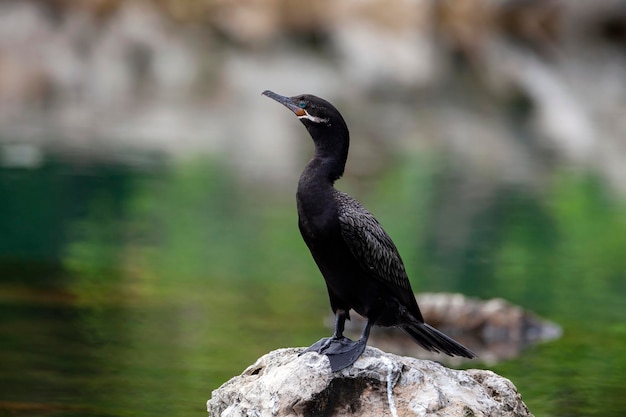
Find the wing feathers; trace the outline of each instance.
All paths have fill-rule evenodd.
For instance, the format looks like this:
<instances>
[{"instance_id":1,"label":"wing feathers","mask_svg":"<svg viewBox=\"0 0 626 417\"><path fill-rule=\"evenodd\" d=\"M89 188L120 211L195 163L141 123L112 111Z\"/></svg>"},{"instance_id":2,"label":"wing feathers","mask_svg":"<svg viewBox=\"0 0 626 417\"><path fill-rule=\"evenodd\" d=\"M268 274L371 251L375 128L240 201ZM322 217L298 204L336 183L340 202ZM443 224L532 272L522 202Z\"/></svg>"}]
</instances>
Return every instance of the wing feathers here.
<instances>
[{"instance_id":1,"label":"wing feathers","mask_svg":"<svg viewBox=\"0 0 626 417\"><path fill-rule=\"evenodd\" d=\"M342 235L351 252L361 266L369 275L378 280L395 285L407 290L411 290L410 284L403 263L395 245L375 218L355 200L346 194L338 192L337 196L339 221Z\"/></svg>"}]
</instances>

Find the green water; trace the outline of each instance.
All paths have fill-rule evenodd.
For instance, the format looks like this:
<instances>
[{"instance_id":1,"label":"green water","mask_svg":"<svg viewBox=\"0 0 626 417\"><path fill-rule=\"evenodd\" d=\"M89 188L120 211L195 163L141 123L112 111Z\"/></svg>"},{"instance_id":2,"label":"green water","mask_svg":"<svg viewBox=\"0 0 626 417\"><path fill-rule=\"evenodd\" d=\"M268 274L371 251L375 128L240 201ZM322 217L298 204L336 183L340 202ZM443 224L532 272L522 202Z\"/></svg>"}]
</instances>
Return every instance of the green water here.
<instances>
[{"instance_id":1,"label":"green water","mask_svg":"<svg viewBox=\"0 0 626 417\"><path fill-rule=\"evenodd\" d=\"M272 191L238 183L219 162L209 159L137 168L116 164L83 164L49 157L42 166L34 169L0 168L0 416L206 416L205 403L215 388L273 348L308 345L329 333L321 320L329 311L323 282L298 234L292 190ZM537 416L625 416L626 354L626 201L612 194L596 176L569 168L557 169L541 189L492 185L480 200L457 191L464 178L447 159L426 154L400 157L395 167L361 185L344 179L340 187L355 194L379 218L399 247L416 291L460 291L473 297L503 297L563 326L563 338L531 348L518 358L489 367L514 381L530 409Z\"/></svg>"}]
</instances>

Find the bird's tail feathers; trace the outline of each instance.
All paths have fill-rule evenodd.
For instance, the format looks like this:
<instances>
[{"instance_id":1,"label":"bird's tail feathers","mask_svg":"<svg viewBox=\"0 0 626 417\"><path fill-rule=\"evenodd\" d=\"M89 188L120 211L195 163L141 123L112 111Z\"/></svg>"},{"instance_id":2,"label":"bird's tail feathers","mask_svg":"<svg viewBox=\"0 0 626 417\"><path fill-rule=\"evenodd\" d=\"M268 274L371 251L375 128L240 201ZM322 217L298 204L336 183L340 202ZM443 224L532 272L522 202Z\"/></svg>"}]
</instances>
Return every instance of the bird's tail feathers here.
<instances>
[{"instance_id":1,"label":"bird's tail feathers","mask_svg":"<svg viewBox=\"0 0 626 417\"><path fill-rule=\"evenodd\" d=\"M459 356L469 358L473 358L477 355L462 345L433 327L425 323L417 323L406 326L402 326L402 330L416 342L428 351L447 354L449 356Z\"/></svg>"}]
</instances>

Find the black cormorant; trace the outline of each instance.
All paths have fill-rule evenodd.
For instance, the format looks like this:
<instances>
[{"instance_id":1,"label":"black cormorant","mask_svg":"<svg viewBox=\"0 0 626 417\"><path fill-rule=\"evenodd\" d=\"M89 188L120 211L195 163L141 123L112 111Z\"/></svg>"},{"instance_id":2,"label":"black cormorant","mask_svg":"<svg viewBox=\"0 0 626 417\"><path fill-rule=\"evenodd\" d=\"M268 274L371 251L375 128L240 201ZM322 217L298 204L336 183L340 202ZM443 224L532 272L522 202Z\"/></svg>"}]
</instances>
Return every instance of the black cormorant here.
<instances>
[{"instance_id":1,"label":"black cormorant","mask_svg":"<svg viewBox=\"0 0 626 417\"><path fill-rule=\"evenodd\" d=\"M297 205L300 232L326 282L332 310L335 315L335 329L332 337L321 339L302 353L314 351L328 356L332 370L337 371L353 364L364 351L372 325L400 327L405 333L426 350L454 356L473 358L475 354L457 342L425 323L415 298L401 258L394 244L373 215L352 197L334 188L334 182L342 176L348 155L349 133L346 123L337 109L327 101L312 95L286 97L266 90L264 95L282 104L292 111L304 125L314 141L315 153L300 176L297 192ZM349 318L350 308L368 320L358 341L353 341L343 336L345 320Z\"/></svg>"}]
</instances>

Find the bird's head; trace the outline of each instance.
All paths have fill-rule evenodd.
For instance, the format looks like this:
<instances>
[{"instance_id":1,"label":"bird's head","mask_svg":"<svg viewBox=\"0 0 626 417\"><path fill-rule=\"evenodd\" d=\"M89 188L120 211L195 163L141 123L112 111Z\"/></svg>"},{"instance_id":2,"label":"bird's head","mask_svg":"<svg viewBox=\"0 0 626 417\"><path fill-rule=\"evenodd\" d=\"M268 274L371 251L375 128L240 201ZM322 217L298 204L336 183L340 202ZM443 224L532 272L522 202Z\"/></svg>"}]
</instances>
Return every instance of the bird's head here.
<instances>
[{"instance_id":1,"label":"bird's head","mask_svg":"<svg viewBox=\"0 0 626 417\"><path fill-rule=\"evenodd\" d=\"M333 161L333 165L328 171L328 175L333 181L339 178L343 173L348 153L349 143L349 133L346 123L337 109L331 104L325 100L312 95L300 95L292 97L281 96L266 89L262 94L282 104L294 113L305 126L312 138L315 145L315 157Z\"/></svg>"},{"instance_id":2,"label":"bird's head","mask_svg":"<svg viewBox=\"0 0 626 417\"><path fill-rule=\"evenodd\" d=\"M332 104L325 100L316 96L307 94L290 97L280 95L266 89L262 94L282 104L286 107L291 110L313 135L313 131L323 130L326 128L343 128L347 129L345 122L339 112Z\"/></svg>"}]
</instances>

